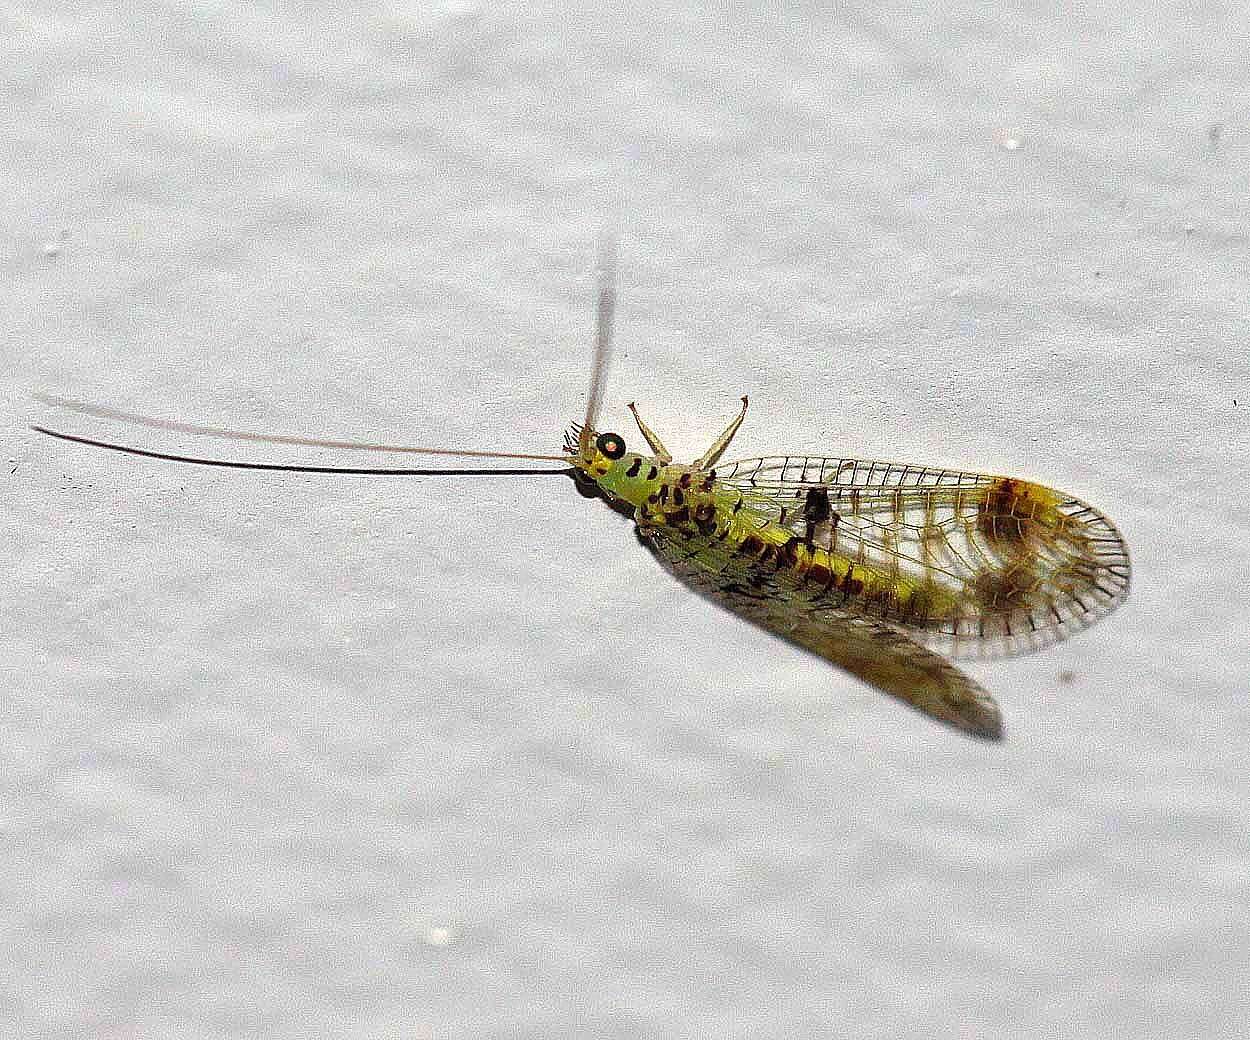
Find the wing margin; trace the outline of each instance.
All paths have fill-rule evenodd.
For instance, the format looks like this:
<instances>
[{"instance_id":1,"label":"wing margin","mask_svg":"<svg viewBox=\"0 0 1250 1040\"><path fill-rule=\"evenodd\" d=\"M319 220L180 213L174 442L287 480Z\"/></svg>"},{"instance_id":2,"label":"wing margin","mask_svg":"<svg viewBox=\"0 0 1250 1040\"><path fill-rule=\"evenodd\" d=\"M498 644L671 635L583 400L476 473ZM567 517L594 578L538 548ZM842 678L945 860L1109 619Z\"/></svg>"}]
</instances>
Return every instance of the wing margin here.
<instances>
[{"instance_id":1,"label":"wing margin","mask_svg":"<svg viewBox=\"0 0 1250 1040\"><path fill-rule=\"evenodd\" d=\"M945 724L982 740L1001 741L1004 731L1001 711L992 696L962 671L900 629L881 620L838 608L824 607L814 610L790 595L791 591L775 572L761 571L706 539L687 537L667 527L638 527L639 537L666 570L689 588L727 610L786 641L816 655L880 691Z\"/></svg>"},{"instance_id":2,"label":"wing margin","mask_svg":"<svg viewBox=\"0 0 1250 1040\"><path fill-rule=\"evenodd\" d=\"M1115 610L1128 596L1132 569L1124 539L1108 517L1078 497L1031 482L976 472L884 460L798 455L746 458L718 468L716 482L730 493L742 494L745 507L758 524L780 523L803 535L802 503L814 490L827 498L832 521L816 534L818 544L829 551L933 591L947 608L935 614L891 609L889 602L873 607L883 619L906 630L926 645L956 658L989 658L1028 653L1067 638Z\"/></svg>"}]
</instances>

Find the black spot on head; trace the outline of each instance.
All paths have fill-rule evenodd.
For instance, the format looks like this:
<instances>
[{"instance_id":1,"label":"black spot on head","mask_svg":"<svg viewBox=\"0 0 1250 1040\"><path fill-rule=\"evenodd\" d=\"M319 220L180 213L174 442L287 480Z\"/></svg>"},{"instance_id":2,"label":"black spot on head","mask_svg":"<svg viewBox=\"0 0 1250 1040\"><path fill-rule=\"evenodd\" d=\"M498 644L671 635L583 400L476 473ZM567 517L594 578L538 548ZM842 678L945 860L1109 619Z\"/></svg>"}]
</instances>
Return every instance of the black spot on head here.
<instances>
[{"instance_id":1,"label":"black spot on head","mask_svg":"<svg viewBox=\"0 0 1250 1040\"><path fill-rule=\"evenodd\" d=\"M605 433L598 436L596 443L597 449L606 457L612 460L617 460L624 456L626 449L624 441L619 435L612 433Z\"/></svg>"}]
</instances>

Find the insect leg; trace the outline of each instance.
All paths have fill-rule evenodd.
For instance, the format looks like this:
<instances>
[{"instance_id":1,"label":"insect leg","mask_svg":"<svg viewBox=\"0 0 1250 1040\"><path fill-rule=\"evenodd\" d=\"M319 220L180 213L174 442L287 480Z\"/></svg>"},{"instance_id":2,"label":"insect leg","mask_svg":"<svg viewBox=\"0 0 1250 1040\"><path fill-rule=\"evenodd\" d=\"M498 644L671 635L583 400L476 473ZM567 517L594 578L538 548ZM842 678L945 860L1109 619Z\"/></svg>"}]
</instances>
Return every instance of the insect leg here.
<instances>
[{"instance_id":1,"label":"insect leg","mask_svg":"<svg viewBox=\"0 0 1250 1040\"><path fill-rule=\"evenodd\" d=\"M742 407L739 414L716 440L704 455L693 464L697 469L707 469L714 465L719 460L743 422L748 407L748 398L744 395L742 399Z\"/></svg>"},{"instance_id":2,"label":"insect leg","mask_svg":"<svg viewBox=\"0 0 1250 1040\"><path fill-rule=\"evenodd\" d=\"M660 465L666 466L672 462L672 455L665 447L658 436L641 418L633 402L630 402L628 406L639 428Z\"/></svg>"}]
</instances>

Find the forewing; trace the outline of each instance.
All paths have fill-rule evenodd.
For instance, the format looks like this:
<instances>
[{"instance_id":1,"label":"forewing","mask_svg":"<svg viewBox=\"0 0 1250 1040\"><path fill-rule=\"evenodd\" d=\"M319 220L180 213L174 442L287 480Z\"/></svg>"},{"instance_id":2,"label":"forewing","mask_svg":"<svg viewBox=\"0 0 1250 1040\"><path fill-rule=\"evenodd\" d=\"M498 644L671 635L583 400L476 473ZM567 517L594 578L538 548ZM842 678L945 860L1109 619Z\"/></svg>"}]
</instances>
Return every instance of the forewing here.
<instances>
[{"instance_id":1,"label":"forewing","mask_svg":"<svg viewBox=\"0 0 1250 1040\"><path fill-rule=\"evenodd\" d=\"M792 581L772 567L762 568L704 538L688 537L666 527L639 527L639 536L668 570L689 587L749 621L825 659L880 690L945 723L976 736L994 740L1002 738L1001 713L991 696L964 673L899 629L883 621L830 606L818 606L796 595Z\"/></svg>"},{"instance_id":2,"label":"forewing","mask_svg":"<svg viewBox=\"0 0 1250 1040\"><path fill-rule=\"evenodd\" d=\"M743 495L743 509L760 524L780 523L819 547L922 590L907 609L892 609L888 600L874 607L877 617L913 632L916 638L953 656L988 657L1026 652L1068 637L1109 613L1127 597L1131 578L1127 548L1113 524L1095 508L1065 493L1019 479L885 461L804 456L781 456L742 460L717 468L717 484ZM814 492L828 499L829 518L812 526L805 506Z\"/></svg>"}]
</instances>

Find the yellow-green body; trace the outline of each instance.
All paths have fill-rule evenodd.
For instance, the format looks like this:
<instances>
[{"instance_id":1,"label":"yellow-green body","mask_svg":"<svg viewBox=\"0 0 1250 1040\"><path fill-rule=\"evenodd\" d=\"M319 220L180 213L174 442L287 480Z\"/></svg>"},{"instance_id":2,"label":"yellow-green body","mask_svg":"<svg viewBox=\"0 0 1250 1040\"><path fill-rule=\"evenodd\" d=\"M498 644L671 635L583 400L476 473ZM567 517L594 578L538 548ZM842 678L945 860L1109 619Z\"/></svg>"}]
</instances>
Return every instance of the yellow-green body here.
<instances>
[{"instance_id":1,"label":"yellow-green body","mask_svg":"<svg viewBox=\"0 0 1250 1040\"><path fill-rule=\"evenodd\" d=\"M671 463L665 465L658 458L629 452L614 460L597 451L582 469L606 496L632 507L640 533L663 526L691 543L692 550L705 546L747 559L790 577L790 594L800 598L836 597L841 604L854 604L870 612L922 623L953 614L958 608L958 600L932 583L859 563L800 536L793 527L769 518L769 500L717 482L716 470Z\"/></svg>"}]
</instances>

